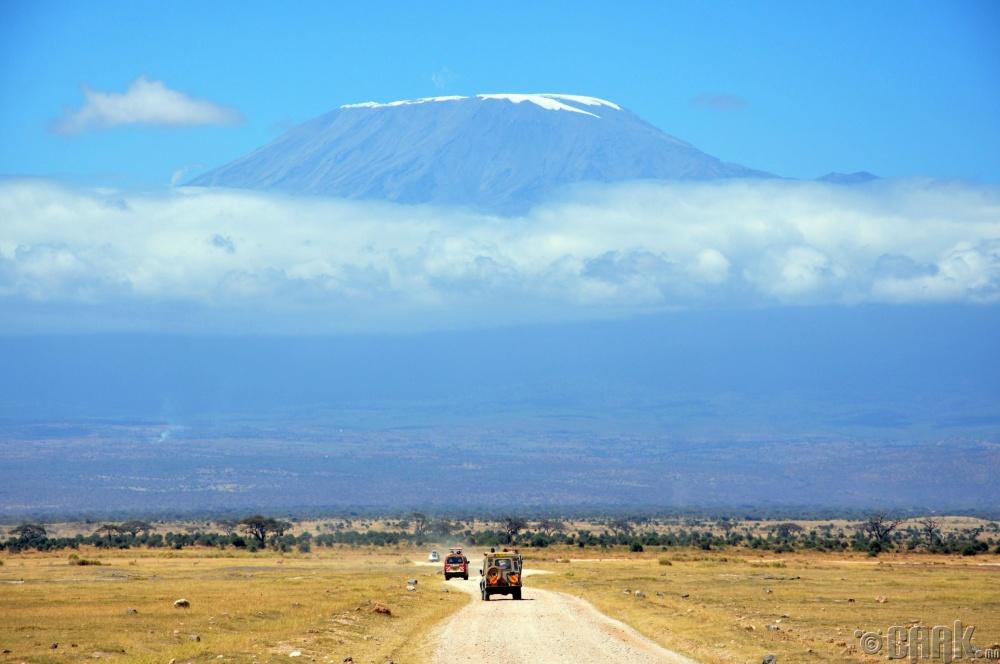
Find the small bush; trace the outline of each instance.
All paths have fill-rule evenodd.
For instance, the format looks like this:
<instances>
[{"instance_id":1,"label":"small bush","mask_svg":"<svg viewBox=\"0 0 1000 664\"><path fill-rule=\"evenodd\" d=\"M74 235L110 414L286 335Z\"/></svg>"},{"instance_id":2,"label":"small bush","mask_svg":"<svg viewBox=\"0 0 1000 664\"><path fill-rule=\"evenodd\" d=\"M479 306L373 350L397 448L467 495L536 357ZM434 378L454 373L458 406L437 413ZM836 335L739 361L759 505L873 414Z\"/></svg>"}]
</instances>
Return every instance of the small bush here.
<instances>
[{"instance_id":1,"label":"small bush","mask_svg":"<svg viewBox=\"0 0 1000 664\"><path fill-rule=\"evenodd\" d=\"M672 566L672 563L670 559L666 557L660 557L658 560L659 565L666 566Z\"/></svg>"},{"instance_id":2,"label":"small bush","mask_svg":"<svg viewBox=\"0 0 1000 664\"><path fill-rule=\"evenodd\" d=\"M98 560L94 560L78 558L70 561L70 565L85 566L101 566L102 562Z\"/></svg>"}]
</instances>

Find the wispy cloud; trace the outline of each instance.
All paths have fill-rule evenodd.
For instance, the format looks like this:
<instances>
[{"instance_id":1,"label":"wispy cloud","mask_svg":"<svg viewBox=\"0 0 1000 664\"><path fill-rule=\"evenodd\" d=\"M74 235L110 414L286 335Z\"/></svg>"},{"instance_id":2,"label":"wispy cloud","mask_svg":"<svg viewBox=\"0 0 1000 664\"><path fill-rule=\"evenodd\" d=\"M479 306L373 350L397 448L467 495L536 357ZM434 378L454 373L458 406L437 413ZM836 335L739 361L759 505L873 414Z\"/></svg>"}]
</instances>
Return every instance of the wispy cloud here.
<instances>
[{"instance_id":1,"label":"wispy cloud","mask_svg":"<svg viewBox=\"0 0 1000 664\"><path fill-rule=\"evenodd\" d=\"M184 180L186 176L196 171L205 167L203 164L190 164L174 170L169 181L171 186L177 186Z\"/></svg>"},{"instance_id":2,"label":"wispy cloud","mask_svg":"<svg viewBox=\"0 0 1000 664\"><path fill-rule=\"evenodd\" d=\"M741 110L751 105L748 100L739 96L727 94L700 94L692 99L692 104L699 107L728 111Z\"/></svg>"},{"instance_id":3,"label":"wispy cloud","mask_svg":"<svg viewBox=\"0 0 1000 664\"><path fill-rule=\"evenodd\" d=\"M449 68L445 66L432 74L430 78L433 85L439 89L444 89L448 87L458 79L458 75Z\"/></svg>"},{"instance_id":4,"label":"wispy cloud","mask_svg":"<svg viewBox=\"0 0 1000 664\"><path fill-rule=\"evenodd\" d=\"M93 130L129 125L185 126L202 125L234 125L243 121L243 117L237 110L217 105L211 102L191 97L181 92L169 88L162 82L141 76L132 82L124 93L98 91L85 86L83 90L85 101L79 109L67 109L63 116L52 123L52 130L61 134L71 135Z\"/></svg>"},{"instance_id":5,"label":"wispy cloud","mask_svg":"<svg viewBox=\"0 0 1000 664\"><path fill-rule=\"evenodd\" d=\"M304 331L415 329L628 315L671 308L917 302L1000 303L1000 187L924 181L883 181L858 188L805 182L650 183L581 188L520 218L498 218L455 209L285 196L228 190L172 189L158 195L74 189L39 181L6 181L0 187L0 308L9 322L25 306L52 325L73 329L81 309L98 313L113 309L132 324L154 329L175 329L178 304L216 315L222 327Z\"/></svg>"}]
</instances>

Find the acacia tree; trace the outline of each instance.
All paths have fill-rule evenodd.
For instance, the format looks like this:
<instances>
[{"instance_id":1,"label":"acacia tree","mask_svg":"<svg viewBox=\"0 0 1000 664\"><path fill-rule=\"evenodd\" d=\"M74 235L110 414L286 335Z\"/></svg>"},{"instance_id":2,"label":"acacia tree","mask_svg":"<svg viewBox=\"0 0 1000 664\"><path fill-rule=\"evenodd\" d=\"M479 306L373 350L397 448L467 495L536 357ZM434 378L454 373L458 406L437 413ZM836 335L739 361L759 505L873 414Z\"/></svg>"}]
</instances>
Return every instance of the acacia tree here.
<instances>
[{"instance_id":1,"label":"acacia tree","mask_svg":"<svg viewBox=\"0 0 1000 664\"><path fill-rule=\"evenodd\" d=\"M928 548L932 548L941 542L941 531L939 522L929 517L920 520L920 530L924 538L926 544Z\"/></svg>"},{"instance_id":2,"label":"acacia tree","mask_svg":"<svg viewBox=\"0 0 1000 664\"><path fill-rule=\"evenodd\" d=\"M282 536L289 530L293 527L293 524L290 522L282 520L274 520L272 527L273 533L278 537Z\"/></svg>"},{"instance_id":3,"label":"acacia tree","mask_svg":"<svg viewBox=\"0 0 1000 664\"><path fill-rule=\"evenodd\" d=\"M236 528L238 527L239 523L233 520L220 520L216 522L217 527L227 536L232 536L235 532Z\"/></svg>"},{"instance_id":4,"label":"acacia tree","mask_svg":"<svg viewBox=\"0 0 1000 664\"><path fill-rule=\"evenodd\" d=\"M779 539L786 540L790 538L794 534L800 533L804 530L800 525L790 522L783 522L785 523L780 523L772 527L772 530Z\"/></svg>"},{"instance_id":5,"label":"acacia tree","mask_svg":"<svg viewBox=\"0 0 1000 664\"><path fill-rule=\"evenodd\" d=\"M981 525L976 527L967 529L963 529L962 533L964 537L968 542L973 543L977 542L980 535L981 535L985 528L985 527Z\"/></svg>"},{"instance_id":6,"label":"acacia tree","mask_svg":"<svg viewBox=\"0 0 1000 664\"><path fill-rule=\"evenodd\" d=\"M891 517L887 512L877 512L868 516L866 520L861 524L861 530L869 540L869 548L871 552L876 553L884 549L889 543L890 534L902 523L903 519L895 518Z\"/></svg>"},{"instance_id":7,"label":"acacia tree","mask_svg":"<svg viewBox=\"0 0 1000 664\"><path fill-rule=\"evenodd\" d=\"M512 543L520 531L527 527L527 522L522 518L514 516L506 516L502 522L502 527L507 539L508 543Z\"/></svg>"},{"instance_id":8,"label":"acacia tree","mask_svg":"<svg viewBox=\"0 0 1000 664\"><path fill-rule=\"evenodd\" d=\"M43 525L37 524L24 523L9 530L9 534L17 537L20 543L27 543L42 539L47 536L47 532Z\"/></svg>"},{"instance_id":9,"label":"acacia tree","mask_svg":"<svg viewBox=\"0 0 1000 664\"><path fill-rule=\"evenodd\" d=\"M445 518L441 518L432 522L429 526L429 529L433 532L440 533L444 535L450 535L458 528L451 521Z\"/></svg>"},{"instance_id":10,"label":"acacia tree","mask_svg":"<svg viewBox=\"0 0 1000 664\"><path fill-rule=\"evenodd\" d=\"M269 533L281 535L290 528L292 524L269 517L257 514L243 519L238 524L245 533L255 539L260 547L265 545Z\"/></svg>"},{"instance_id":11,"label":"acacia tree","mask_svg":"<svg viewBox=\"0 0 1000 664\"><path fill-rule=\"evenodd\" d=\"M426 531L429 520L425 514L418 512L413 512L410 516L413 525L414 535L421 537Z\"/></svg>"},{"instance_id":12,"label":"acacia tree","mask_svg":"<svg viewBox=\"0 0 1000 664\"><path fill-rule=\"evenodd\" d=\"M96 529L95 534L105 533L110 544L113 535L118 535L123 532L120 526L116 524L106 523Z\"/></svg>"},{"instance_id":13,"label":"acacia tree","mask_svg":"<svg viewBox=\"0 0 1000 664\"><path fill-rule=\"evenodd\" d=\"M139 520L132 520L122 523L119 527L120 531L128 533L134 537L141 533L148 533L156 528L149 523Z\"/></svg>"},{"instance_id":14,"label":"acacia tree","mask_svg":"<svg viewBox=\"0 0 1000 664\"><path fill-rule=\"evenodd\" d=\"M624 535L630 535L633 529L632 519L627 517L620 517L613 520L609 525L613 533L616 537Z\"/></svg>"},{"instance_id":15,"label":"acacia tree","mask_svg":"<svg viewBox=\"0 0 1000 664\"><path fill-rule=\"evenodd\" d=\"M561 532L565 530L565 525L561 520L545 518L539 521L538 526L539 529L548 536L552 536L556 532Z\"/></svg>"}]
</instances>

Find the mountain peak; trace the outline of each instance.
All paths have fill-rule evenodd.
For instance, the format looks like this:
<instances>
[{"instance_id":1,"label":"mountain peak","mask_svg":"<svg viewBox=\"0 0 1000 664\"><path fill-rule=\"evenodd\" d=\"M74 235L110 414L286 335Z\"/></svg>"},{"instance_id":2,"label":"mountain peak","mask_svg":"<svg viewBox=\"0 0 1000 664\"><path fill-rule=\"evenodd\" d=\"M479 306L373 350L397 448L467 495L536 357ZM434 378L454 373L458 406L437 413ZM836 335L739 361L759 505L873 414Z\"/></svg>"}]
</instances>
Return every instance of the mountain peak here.
<instances>
[{"instance_id":1,"label":"mountain peak","mask_svg":"<svg viewBox=\"0 0 1000 664\"><path fill-rule=\"evenodd\" d=\"M527 102L548 110L560 110L586 114L595 117L599 115L580 107L607 107L617 111L623 110L620 106L612 102L595 97L579 95L544 93L491 93L489 94L478 94L473 97L461 96L443 96L394 101L385 103L370 101L343 105L339 109L370 108L382 108L434 103L480 100L505 101L516 104Z\"/></svg>"},{"instance_id":2,"label":"mountain peak","mask_svg":"<svg viewBox=\"0 0 1000 664\"><path fill-rule=\"evenodd\" d=\"M566 185L588 182L608 183L632 180L703 180L738 177L773 177L766 173L722 161L654 127L614 102L585 95L494 93L348 104L292 129L269 144L191 181L192 185L262 189L353 198L466 206L504 214L520 214Z\"/></svg>"}]
</instances>

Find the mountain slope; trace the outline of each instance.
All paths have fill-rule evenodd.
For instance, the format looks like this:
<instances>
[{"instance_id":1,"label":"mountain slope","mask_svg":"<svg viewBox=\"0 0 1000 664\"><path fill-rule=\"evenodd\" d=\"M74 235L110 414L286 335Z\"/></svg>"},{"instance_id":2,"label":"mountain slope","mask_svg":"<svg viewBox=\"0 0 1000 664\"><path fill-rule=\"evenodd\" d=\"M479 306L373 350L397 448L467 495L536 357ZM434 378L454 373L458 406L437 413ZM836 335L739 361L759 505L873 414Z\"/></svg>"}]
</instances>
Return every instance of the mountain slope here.
<instances>
[{"instance_id":1,"label":"mountain slope","mask_svg":"<svg viewBox=\"0 0 1000 664\"><path fill-rule=\"evenodd\" d=\"M344 106L290 130L270 144L193 180L188 184L272 190L402 202L467 205L505 213L520 213L562 185L588 181L609 182L637 179L708 179L738 177L770 177L767 173L723 162L656 128L612 102L590 97L563 95L510 95L432 98L384 103L369 102Z\"/></svg>"}]
</instances>

